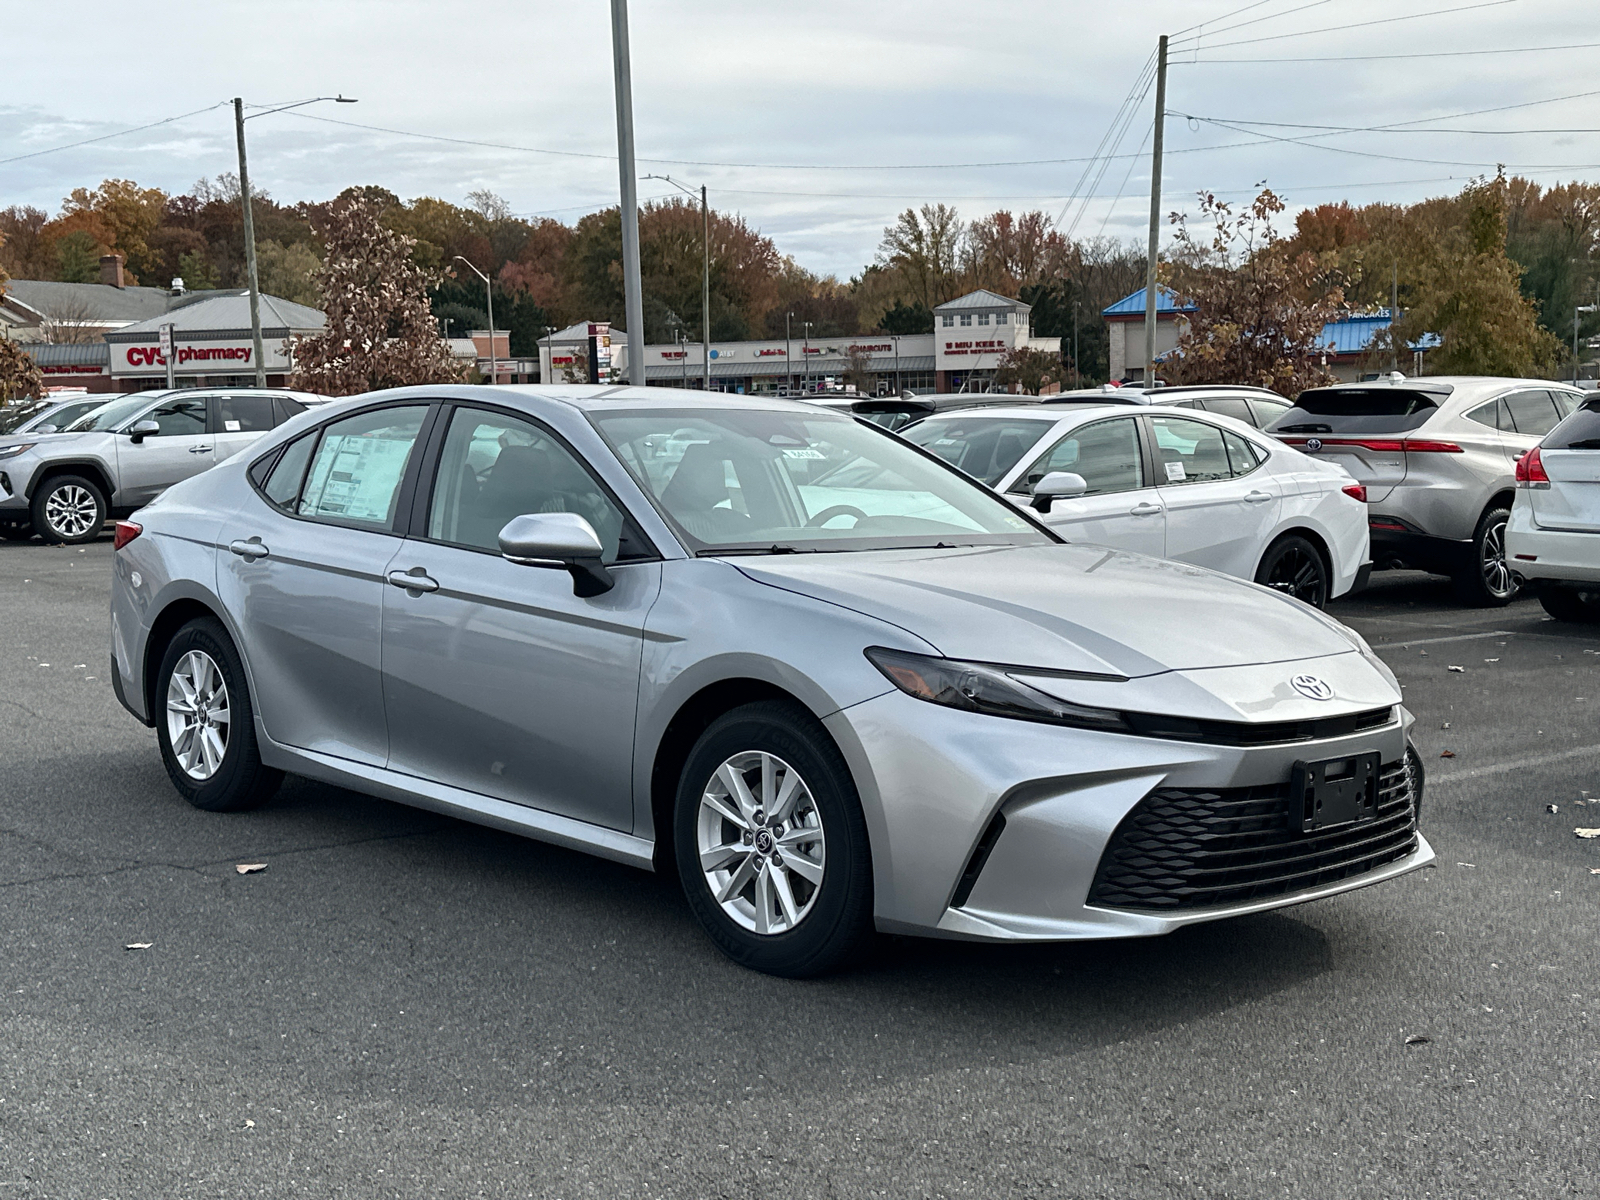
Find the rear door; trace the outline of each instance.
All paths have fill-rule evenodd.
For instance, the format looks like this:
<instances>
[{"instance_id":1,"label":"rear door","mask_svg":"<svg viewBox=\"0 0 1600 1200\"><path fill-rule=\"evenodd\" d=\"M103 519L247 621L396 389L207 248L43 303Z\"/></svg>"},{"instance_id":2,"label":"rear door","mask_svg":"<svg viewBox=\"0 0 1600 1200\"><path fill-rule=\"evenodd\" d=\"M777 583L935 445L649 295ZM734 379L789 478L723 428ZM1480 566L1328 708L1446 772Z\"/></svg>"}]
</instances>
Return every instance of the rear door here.
<instances>
[{"instance_id":1,"label":"rear door","mask_svg":"<svg viewBox=\"0 0 1600 1200\"><path fill-rule=\"evenodd\" d=\"M209 401L211 428L215 443L215 458L219 463L252 444L277 423L272 395L246 392L213 395Z\"/></svg>"},{"instance_id":2,"label":"rear door","mask_svg":"<svg viewBox=\"0 0 1600 1200\"><path fill-rule=\"evenodd\" d=\"M1591 401L1561 424L1545 440L1540 449L1540 458L1551 483L1547 487L1528 488L1535 524L1548 529L1600 532L1600 401Z\"/></svg>"},{"instance_id":3,"label":"rear door","mask_svg":"<svg viewBox=\"0 0 1600 1200\"><path fill-rule=\"evenodd\" d=\"M1250 425L1256 425L1248 402L1243 397L1209 396L1204 399L1202 407L1206 411L1234 418Z\"/></svg>"},{"instance_id":4,"label":"rear door","mask_svg":"<svg viewBox=\"0 0 1600 1200\"><path fill-rule=\"evenodd\" d=\"M1007 491L1016 503L1026 503L1035 483L1052 471L1072 472L1082 476L1090 489L1083 497L1055 501L1043 519L1068 540L1097 543L1159 557L1165 554L1165 510L1160 494L1149 479L1137 417L1131 415L1089 422L1069 430L1023 470Z\"/></svg>"},{"instance_id":5,"label":"rear door","mask_svg":"<svg viewBox=\"0 0 1600 1200\"><path fill-rule=\"evenodd\" d=\"M1281 510L1283 486L1280 478L1261 470L1245 439L1206 420L1152 413L1146 418L1152 430L1159 493L1166 508L1167 538L1166 557L1225 572L1243 578L1252 578Z\"/></svg>"}]
</instances>

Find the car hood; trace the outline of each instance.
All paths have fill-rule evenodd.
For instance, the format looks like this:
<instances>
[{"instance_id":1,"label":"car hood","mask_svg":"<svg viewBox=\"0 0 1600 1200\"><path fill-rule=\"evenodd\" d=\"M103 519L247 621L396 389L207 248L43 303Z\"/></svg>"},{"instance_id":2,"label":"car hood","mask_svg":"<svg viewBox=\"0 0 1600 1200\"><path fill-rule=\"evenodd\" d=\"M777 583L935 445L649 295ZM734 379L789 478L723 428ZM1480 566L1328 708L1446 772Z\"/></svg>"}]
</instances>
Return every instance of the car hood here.
<instances>
[{"instance_id":1,"label":"car hood","mask_svg":"<svg viewBox=\"0 0 1600 1200\"><path fill-rule=\"evenodd\" d=\"M1272 663L1357 652L1355 645L1336 623L1292 599L1201 568L1093 545L1078 543L1052 546L899 550L734 559L740 571L760 582L859 611L907 629L951 658L1131 677L1163 672Z\"/></svg>"}]
</instances>

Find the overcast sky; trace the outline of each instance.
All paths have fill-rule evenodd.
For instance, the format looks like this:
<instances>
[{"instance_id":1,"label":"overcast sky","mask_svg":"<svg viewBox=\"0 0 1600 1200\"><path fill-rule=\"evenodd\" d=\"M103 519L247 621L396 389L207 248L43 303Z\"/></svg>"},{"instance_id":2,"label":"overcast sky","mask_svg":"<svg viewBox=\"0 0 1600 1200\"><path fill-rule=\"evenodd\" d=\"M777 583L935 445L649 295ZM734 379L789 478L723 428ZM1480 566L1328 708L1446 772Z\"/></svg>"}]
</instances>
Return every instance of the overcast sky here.
<instances>
[{"instance_id":1,"label":"overcast sky","mask_svg":"<svg viewBox=\"0 0 1600 1200\"><path fill-rule=\"evenodd\" d=\"M1191 207L1198 188L1243 198L1263 179L1295 205L1413 199L1450 192L1499 161L1544 183L1600 178L1600 48L1445 56L1446 52L1600 43L1596 0L1263 0L1056 0L772 3L759 0L631 0L633 83L640 171L710 186L713 206L737 210L808 268L847 277L871 260L884 225L909 204L943 199L971 218L1001 207L1060 213L1078 236L1142 237L1147 222L1153 90L1144 97L1114 159L1083 172L1096 151L1164 31L1174 36L1166 132L1165 209ZM568 222L617 200L609 6L605 0L485 0L447 5L388 0L30 4L0 0L7 86L0 107L0 161L186 113L236 96L261 106L339 92L360 100L248 121L252 181L280 201L328 198L349 184L380 184L407 198L428 194L460 203L476 188L498 192L519 215L549 215ZM119 176L172 191L236 167L231 108L216 108L154 129L0 165L0 205L33 204L55 213L68 190ZM1308 145L1269 140L1318 133L1305 125L1370 127L1404 122L1408 130L1326 133ZM666 196L671 185L641 178L641 198ZM1190 118L1284 124L1239 130ZM1349 56L1434 54L1430 57L1339 62ZM401 134L335 125L311 116L383 127ZM509 150L402 134L502 143Z\"/></svg>"}]
</instances>

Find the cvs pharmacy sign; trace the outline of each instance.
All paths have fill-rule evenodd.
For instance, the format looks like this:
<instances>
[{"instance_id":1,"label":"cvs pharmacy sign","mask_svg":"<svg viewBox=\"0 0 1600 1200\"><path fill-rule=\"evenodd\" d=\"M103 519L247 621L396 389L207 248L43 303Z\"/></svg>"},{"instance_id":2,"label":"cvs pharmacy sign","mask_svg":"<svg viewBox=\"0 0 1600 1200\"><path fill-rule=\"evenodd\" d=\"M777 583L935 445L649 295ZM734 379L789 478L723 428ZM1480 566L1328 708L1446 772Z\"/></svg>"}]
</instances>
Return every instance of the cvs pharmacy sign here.
<instances>
[{"instance_id":1,"label":"cvs pharmacy sign","mask_svg":"<svg viewBox=\"0 0 1600 1200\"><path fill-rule=\"evenodd\" d=\"M192 362L227 361L249 363L252 355L252 345L246 344L234 346L219 345L207 346L183 346L177 348L177 366ZM168 364L159 346L128 346L125 353L128 366L164 367Z\"/></svg>"}]
</instances>

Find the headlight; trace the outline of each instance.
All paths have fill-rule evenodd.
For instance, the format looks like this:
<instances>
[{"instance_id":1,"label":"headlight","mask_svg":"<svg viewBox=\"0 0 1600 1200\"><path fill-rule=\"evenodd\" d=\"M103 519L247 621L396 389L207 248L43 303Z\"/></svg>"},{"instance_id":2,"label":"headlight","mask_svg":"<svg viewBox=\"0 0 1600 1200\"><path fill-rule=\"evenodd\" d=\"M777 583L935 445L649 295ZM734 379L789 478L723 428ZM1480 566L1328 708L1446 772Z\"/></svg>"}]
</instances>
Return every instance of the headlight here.
<instances>
[{"instance_id":1,"label":"headlight","mask_svg":"<svg viewBox=\"0 0 1600 1200\"><path fill-rule=\"evenodd\" d=\"M0 447L0 459L6 459L15 457L33 448L38 443L21 443Z\"/></svg>"},{"instance_id":2,"label":"headlight","mask_svg":"<svg viewBox=\"0 0 1600 1200\"><path fill-rule=\"evenodd\" d=\"M918 699L948 707L1023 720L1126 733L1133 732L1120 712L1068 703L1010 678L1004 667L944 659L873 646L865 651L866 656L898 689Z\"/></svg>"}]
</instances>

